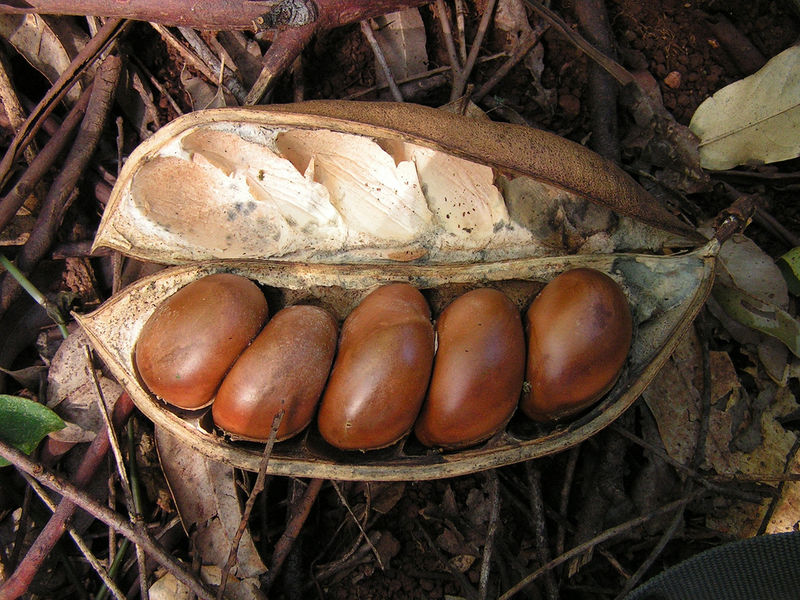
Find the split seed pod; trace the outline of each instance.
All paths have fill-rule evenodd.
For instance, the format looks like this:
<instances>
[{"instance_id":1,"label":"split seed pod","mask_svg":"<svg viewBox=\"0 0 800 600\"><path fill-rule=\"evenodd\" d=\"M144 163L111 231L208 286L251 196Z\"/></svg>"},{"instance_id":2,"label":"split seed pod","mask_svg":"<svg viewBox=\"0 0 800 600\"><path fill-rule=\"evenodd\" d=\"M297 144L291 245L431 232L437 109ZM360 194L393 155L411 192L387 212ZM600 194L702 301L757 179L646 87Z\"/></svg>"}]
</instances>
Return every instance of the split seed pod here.
<instances>
[{"instance_id":1,"label":"split seed pod","mask_svg":"<svg viewBox=\"0 0 800 600\"><path fill-rule=\"evenodd\" d=\"M297 444L272 449L269 473L334 479L415 480L455 476L559 452L602 430L629 406L663 364L705 300L711 285L718 243L714 240L691 251L658 256L660 248L703 245L692 229L674 217L619 168L579 145L532 128L482 121L414 105L386 103L311 102L297 105L222 109L194 112L171 122L138 147L124 165L108 203L94 243L146 260L177 265L127 287L91 315L77 316L97 351L146 416L199 452L244 469L257 471L262 457L258 448L231 442L215 432L209 414L190 419L157 401L137 376L132 352L145 322L160 303L183 286L211 273L232 272L260 283L276 301L274 308L300 303L325 305L342 321L372 289L393 282L408 282L430 298L434 318L458 295L481 286L500 289L521 306L530 303L539 290L562 271L587 266L611 275L619 282L631 308L635 331L625 370L611 389L591 408L565 423L536 425L515 417L487 446L429 454L405 442L384 451L344 456L322 441L314 428ZM562 210L564 202L581 202L577 195L593 202L584 207L605 224L585 246L559 247L564 232L546 229L558 221L553 215L587 214L582 204L572 212ZM580 254L604 247L606 254Z\"/></svg>"},{"instance_id":2,"label":"split seed pod","mask_svg":"<svg viewBox=\"0 0 800 600\"><path fill-rule=\"evenodd\" d=\"M172 405L186 409L197 409L208 405L232 364L262 327L267 317L268 309L264 295L254 283L238 275L219 273L192 282L161 303L143 327L135 349L136 369L151 392Z\"/></svg>"},{"instance_id":3,"label":"split seed pod","mask_svg":"<svg viewBox=\"0 0 800 600\"><path fill-rule=\"evenodd\" d=\"M382 448L393 444L410 431L418 415L429 381L434 351L434 334L428 305L419 291L407 284L398 283L380 287L366 297L343 323L338 354L319 410L318 425L323 438L337 448L348 450L368 450Z\"/></svg>"},{"instance_id":4,"label":"split seed pod","mask_svg":"<svg viewBox=\"0 0 800 600\"><path fill-rule=\"evenodd\" d=\"M264 441L269 438L274 417L281 410L285 411L276 434L276 442L287 439L302 431L312 420L329 374L336 347L338 328L335 318L327 311L314 306L296 305L278 311L262 331L236 361L222 383L212 406L214 424L235 438Z\"/></svg>"},{"instance_id":5,"label":"split seed pod","mask_svg":"<svg viewBox=\"0 0 800 600\"><path fill-rule=\"evenodd\" d=\"M522 387L525 367L525 341L520 314L516 306L501 291L481 287L457 298L441 313L436 325L438 345L431 382L424 407L415 427L415 435L424 445L451 448L466 447L484 440L498 432L508 421L516 408Z\"/></svg>"}]
</instances>

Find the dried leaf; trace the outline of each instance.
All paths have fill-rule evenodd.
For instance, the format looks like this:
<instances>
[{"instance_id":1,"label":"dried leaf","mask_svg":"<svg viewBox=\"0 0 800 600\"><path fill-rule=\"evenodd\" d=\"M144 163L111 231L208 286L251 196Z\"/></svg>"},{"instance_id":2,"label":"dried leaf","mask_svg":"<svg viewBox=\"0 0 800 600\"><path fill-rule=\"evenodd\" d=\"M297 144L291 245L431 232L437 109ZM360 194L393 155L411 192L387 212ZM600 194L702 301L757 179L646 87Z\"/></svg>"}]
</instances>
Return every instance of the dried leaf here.
<instances>
[{"instance_id":1,"label":"dried leaf","mask_svg":"<svg viewBox=\"0 0 800 600\"><path fill-rule=\"evenodd\" d=\"M690 123L690 128L700 139L700 152L701 164L705 169L721 170L744 164L762 164L791 159L800 155L800 46L794 46L775 56L757 72L718 91L699 106Z\"/></svg>"},{"instance_id":2,"label":"dried leaf","mask_svg":"<svg viewBox=\"0 0 800 600\"><path fill-rule=\"evenodd\" d=\"M89 345L88 338L85 333L79 330L68 337L61 345L53 358L48 375L47 406L60 415L69 425L62 430L51 435L59 441L76 443L91 441L99 430L105 427L105 421L100 413L97 401L97 390L88 370L88 361L86 352ZM96 374L105 400L110 411L123 390L117 382L98 371Z\"/></svg>"},{"instance_id":3,"label":"dried leaf","mask_svg":"<svg viewBox=\"0 0 800 600\"><path fill-rule=\"evenodd\" d=\"M232 541L241 520L242 512L234 479L234 468L206 458L183 443L163 428L156 426L155 431L156 445L163 470L184 528L189 535L195 534L194 543L204 565L222 569L226 564ZM266 597L259 591L259 577L267 571L249 533L245 531L239 544L236 563L230 574L226 596L238 600L261 600Z\"/></svg>"},{"instance_id":4,"label":"dried leaf","mask_svg":"<svg viewBox=\"0 0 800 600\"><path fill-rule=\"evenodd\" d=\"M428 62L425 27L418 8L409 8L398 12L391 13L375 19L376 27L375 36L383 52L395 80L401 80L426 71ZM382 69L376 67L376 75L379 83L385 83L384 73Z\"/></svg>"},{"instance_id":5,"label":"dried leaf","mask_svg":"<svg viewBox=\"0 0 800 600\"><path fill-rule=\"evenodd\" d=\"M0 422L2 426L0 430L0 439L28 455L46 435L64 427L65 423L54 412L35 401L22 397L0 394ZM0 457L0 467L9 466L10 462Z\"/></svg>"},{"instance_id":6,"label":"dried leaf","mask_svg":"<svg viewBox=\"0 0 800 600\"><path fill-rule=\"evenodd\" d=\"M57 33L42 16L35 14L20 15L0 14L0 35L10 43L34 68L40 72L52 83L56 81L60 75L69 65L74 55L69 52L66 42L71 42L68 46L82 45L82 40L75 44L76 40L62 40ZM70 102L75 102L80 94L81 87L78 83L68 92L67 96Z\"/></svg>"}]
</instances>

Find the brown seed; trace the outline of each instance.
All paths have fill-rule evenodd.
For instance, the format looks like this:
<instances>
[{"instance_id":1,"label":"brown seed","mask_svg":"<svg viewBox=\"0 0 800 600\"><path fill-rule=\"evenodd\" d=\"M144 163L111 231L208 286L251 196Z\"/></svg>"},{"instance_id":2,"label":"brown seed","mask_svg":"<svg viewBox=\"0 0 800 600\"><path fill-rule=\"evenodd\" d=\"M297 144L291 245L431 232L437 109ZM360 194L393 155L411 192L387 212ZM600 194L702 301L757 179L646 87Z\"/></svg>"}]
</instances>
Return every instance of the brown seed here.
<instances>
[{"instance_id":1,"label":"brown seed","mask_svg":"<svg viewBox=\"0 0 800 600\"><path fill-rule=\"evenodd\" d=\"M347 318L342 327L339 350L320 408L318 419L320 433L332 445L345 450L368 450L389 446L409 432L419 412L430 377L434 350L434 336L428 305L419 291L407 284L390 284L373 290Z\"/></svg>"},{"instance_id":2,"label":"brown seed","mask_svg":"<svg viewBox=\"0 0 800 600\"><path fill-rule=\"evenodd\" d=\"M632 341L632 318L627 300L620 286L609 276L594 269L578 268L563 273L551 281L535 299L527 311L526 322L528 341L527 378L531 387L530 395L523 399L520 406L524 413L534 420L544 421L563 417L579 411L596 401L613 386L625 362Z\"/></svg>"},{"instance_id":3,"label":"brown seed","mask_svg":"<svg viewBox=\"0 0 800 600\"><path fill-rule=\"evenodd\" d=\"M151 392L165 401L181 408L196 409L208 404L234 361L263 326L268 314L267 302L260 289L252 281L237 275L221 273L207 276L185 286L168 298L155 310L142 329L135 348L135 363L140 377Z\"/></svg>"},{"instance_id":4,"label":"brown seed","mask_svg":"<svg viewBox=\"0 0 800 600\"><path fill-rule=\"evenodd\" d=\"M299 305L285 308L277 313L235 363L221 385L212 407L213 422L223 430L239 438L265 442L269 437L273 420L278 411L283 407L284 415L276 434L276 440L280 441L291 437L303 430L312 420L329 373L336 348L338 326L333 316L322 308Z\"/></svg>"},{"instance_id":5,"label":"brown seed","mask_svg":"<svg viewBox=\"0 0 800 600\"><path fill-rule=\"evenodd\" d=\"M438 344L431 381L426 401L415 427L415 435L424 445L448 448L460 448L485 440L502 428L511 417L517 405L522 387L525 368L525 340L520 314L515 305L500 291L483 287L464 294L451 303L441 314L436 325Z\"/></svg>"}]
</instances>

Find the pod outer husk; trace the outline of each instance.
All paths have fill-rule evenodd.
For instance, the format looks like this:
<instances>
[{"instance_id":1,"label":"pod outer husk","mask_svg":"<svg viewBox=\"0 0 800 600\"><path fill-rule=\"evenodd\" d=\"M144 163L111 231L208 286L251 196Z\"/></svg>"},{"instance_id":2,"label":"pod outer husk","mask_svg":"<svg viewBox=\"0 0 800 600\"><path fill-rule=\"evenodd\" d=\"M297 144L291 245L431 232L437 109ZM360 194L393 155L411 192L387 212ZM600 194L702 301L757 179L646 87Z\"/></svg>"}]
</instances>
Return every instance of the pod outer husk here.
<instances>
[{"instance_id":1,"label":"pod outer husk","mask_svg":"<svg viewBox=\"0 0 800 600\"><path fill-rule=\"evenodd\" d=\"M267 470L272 474L350 480L423 480L458 476L560 452L597 433L621 415L636 399L670 355L704 303L712 286L718 242L713 240L701 248L682 255L656 256L633 254L579 255L511 260L500 263L479 263L456 265L342 265L233 261L222 261L174 267L134 283L90 315L75 315L102 359L131 396L139 409L156 424L166 428L184 443L214 459L252 472L259 469L263 448L231 443L213 432L209 417L188 416L164 405L145 390L137 376L133 362L133 348L147 318L165 298L184 285L213 272L234 272L281 292L287 303L298 301L322 303L341 320L374 286L405 280L420 289L434 291L492 286L508 291L526 285L540 287L566 269L583 266L604 271L620 283L634 311L634 339L626 366L613 388L593 407L570 422L550 426L510 423L505 431L478 447L446 453L426 452L406 442L388 449L351 456L328 446L311 430L303 438L274 447ZM522 310L530 297L516 302Z\"/></svg>"},{"instance_id":2,"label":"pod outer husk","mask_svg":"<svg viewBox=\"0 0 800 600\"><path fill-rule=\"evenodd\" d=\"M344 134L354 134L386 144L405 142L493 168L495 172L511 177L526 176L573 193L618 213L697 243L704 242L692 228L673 215L619 167L579 144L540 130L490 121L477 120L414 104L334 101L316 101L304 103L261 107L211 109L189 113L169 123L135 149L121 171L98 229L95 245L110 247L141 259L172 264L218 258L227 241L207 232L206 221L249 216L238 207L212 206L213 200L203 199L204 185L196 175L211 173L203 165L162 154L170 143L193 131L246 125L280 131L324 130ZM168 173L181 163L185 186L164 175L179 197L151 210L167 218L168 223L148 225L153 231L142 231L142 221L121 209L141 167L159 171L157 157L161 157L164 172ZM267 235L239 240L244 246L239 256L266 258L281 256L283 242L276 242L274 250L263 254L263 242L297 238L301 228L284 232L275 222L276 229ZM420 246L387 239L380 243L381 233L377 244L391 260L415 260L426 253ZM260 208L252 215L269 222L268 208L270 192L267 188L265 201L251 203ZM170 231L174 225L193 218L200 221L185 231ZM325 255L325 262L345 262L353 260L343 249L341 258ZM446 252L435 257L436 262L463 260L463 256L449 258ZM213 181L222 188L231 184L220 172ZM531 246L527 255L541 254L543 249ZM500 231L507 227L507 222L494 222ZM257 181L248 180L252 190L260 188ZM509 241L509 246L520 246L518 241ZM146 189L149 176L141 179ZM312 254L307 260L320 260Z\"/></svg>"}]
</instances>

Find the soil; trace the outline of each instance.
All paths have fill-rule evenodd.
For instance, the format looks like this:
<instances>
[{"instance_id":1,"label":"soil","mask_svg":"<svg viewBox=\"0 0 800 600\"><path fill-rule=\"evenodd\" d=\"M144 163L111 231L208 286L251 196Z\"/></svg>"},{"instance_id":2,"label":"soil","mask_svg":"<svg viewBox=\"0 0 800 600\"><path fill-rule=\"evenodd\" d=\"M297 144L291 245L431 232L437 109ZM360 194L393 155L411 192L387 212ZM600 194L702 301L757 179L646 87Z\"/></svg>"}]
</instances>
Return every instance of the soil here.
<instances>
[{"instance_id":1,"label":"soil","mask_svg":"<svg viewBox=\"0 0 800 600\"><path fill-rule=\"evenodd\" d=\"M493 475L481 474L440 481L385 485L339 484L349 506L344 506L332 484L326 484L270 597L361 600L470 598L479 587L483 556L495 506L499 511L486 595L494 599L543 563L537 549L537 527L545 523L552 556L572 547L595 503L606 508L595 522L595 534L681 496L681 482L674 472L654 471L646 452L606 430L574 451L497 470L498 497L492 496ZM631 71L645 70L654 77L666 108L679 123L687 126L697 106L713 92L755 70L744 58L768 59L798 40L800 17L791 2L772 0L652 0L610 0L606 3L619 61ZM543 88L553 92L550 105L543 105L531 82L532 72L520 63L491 94L493 98L531 124L585 144L592 134L588 113L588 59L551 27L542 38L544 64L538 80ZM596 549L583 566L568 563L553 571L561 599L615 598L657 544L669 521L634 528ZM305 98L343 98L375 85L374 56L356 24L319 35L302 55ZM704 526L706 513L723 508L724 499L692 504L687 509L684 522L647 573L647 577L696 553L726 541L725 536ZM769 173L800 173L799 160L752 171L755 177L737 183L743 191L761 194L786 228L800 236L800 217L795 188L770 185ZM181 61L144 25L126 41L152 73L187 110L188 99L180 85ZM252 523L254 536L269 548L284 529L289 482L277 480L270 484L268 506L257 508ZM58 287L74 292L81 311L99 301L94 288L105 286L100 267L97 281L87 284L86 262L74 262ZM89 239L99 211L94 202L78 202L67 217L69 242ZM162 491L167 488L156 468L148 469L149 517L163 524L176 515ZM421 9L429 42L430 69L449 63L438 25L429 6ZM1 474L0 513L6 517L24 494L23 481ZM38 582L39 597L73 597L74 591L56 568ZM708 220L730 202L712 193L689 199L699 220ZM758 223L749 232L775 258L792 246ZM652 419L641 401L624 416L623 426L641 433ZM437 106L447 100L449 86L427 90L415 100ZM513 598L549 598L546 576ZM474 34L484 2L468 2L467 39ZM274 102L292 101L295 90L287 75L273 93ZM752 45L742 49L720 35L721 16L729 22L725 31L738 33ZM191 562L190 546L180 533L172 541L174 552ZM573 28L578 29L571 5L567 1L552 6ZM375 548L365 545L349 511L365 522ZM163 123L175 117L164 97L154 99ZM113 163L114 133L109 134L104 156L110 170ZM544 515L535 510L537 472L540 476ZM477 84L489 77L494 67L489 62L476 71ZM483 53L496 52L503 40L490 35ZM107 546L103 530L95 525L89 532L99 538L98 549ZM14 367L30 366L31 351L21 354ZM630 117L621 112L621 139L630 125ZM561 491L572 467L576 476L567 492ZM151 426L139 416L137 426L146 431ZM646 483L650 492L633 497ZM598 482L594 473L609 474ZM797 429L797 421L783 424Z\"/></svg>"}]
</instances>

